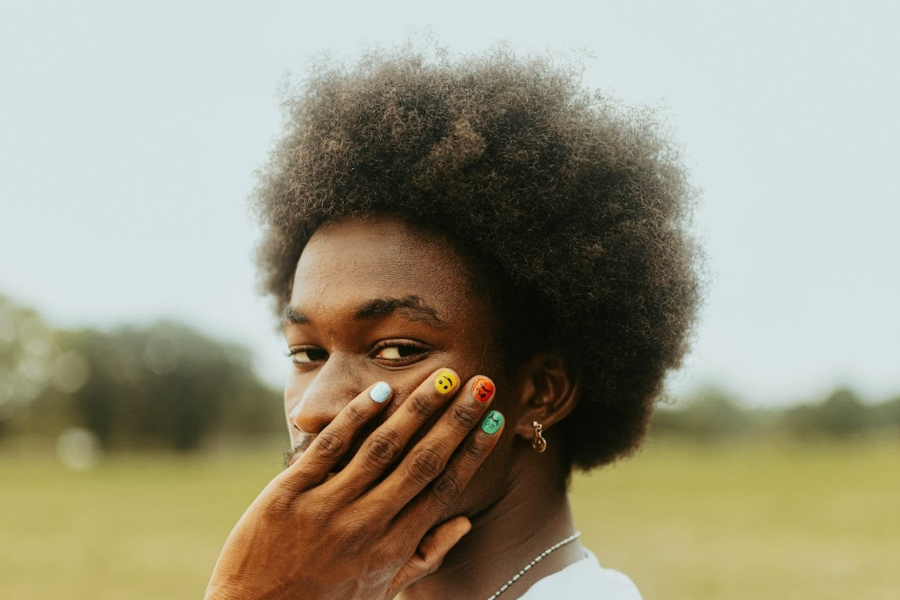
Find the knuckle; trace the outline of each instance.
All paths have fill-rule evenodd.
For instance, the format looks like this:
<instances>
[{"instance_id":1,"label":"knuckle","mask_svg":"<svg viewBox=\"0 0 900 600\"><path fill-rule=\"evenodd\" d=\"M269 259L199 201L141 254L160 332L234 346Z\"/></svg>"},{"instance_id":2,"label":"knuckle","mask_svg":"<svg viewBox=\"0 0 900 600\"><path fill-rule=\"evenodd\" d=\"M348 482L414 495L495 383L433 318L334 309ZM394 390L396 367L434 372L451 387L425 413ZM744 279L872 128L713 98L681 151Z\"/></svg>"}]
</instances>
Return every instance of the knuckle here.
<instances>
[{"instance_id":1,"label":"knuckle","mask_svg":"<svg viewBox=\"0 0 900 600\"><path fill-rule=\"evenodd\" d=\"M424 420L430 418L435 411L435 407L432 405L428 396L418 394L411 397L407 403L408 409L416 416Z\"/></svg>"},{"instance_id":2,"label":"knuckle","mask_svg":"<svg viewBox=\"0 0 900 600\"><path fill-rule=\"evenodd\" d=\"M337 433L329 431L324 431L318 436L317 441L318 455L326 459L336 458L342 451L344 447L344 441Z\"/></svg>"},{"instance_id":3,"label":"knuckle","mask_svg":"<svg viewBox=\"0 0 900 600\"><path fill-rule=\"evenodd\" d=\"M481 457L484 451L484 444L476 438L474 439L469 439L463 444L462 451L465 456L477 459Z\"/></svg>"},{"instance_id":4,"label":"knuckle","mask_svg":"<svg viewBox=\"0 0 900 600\"><path fill-rule=\"evenodd\" d=\"M353 519L343 523L336 535L336 537L341 546L346 549L354 549L366 545L366 540L370 537L369 528L359 519Z\"/></svg>"},{"instance_id":5,"label":"knuckle","mask_svg":"<svg viewBox=\"0 0 900 600\"><path fill-rule=\"evenodd\" d=\"M349 403L344 410L346 416L353 426L358 426L363 424L368 420L368 416L366 414L359 406L354 403Z\"/></svg>"},{"instance_id":6,"label":"knuckle","mask_svg":"<svg viewBox=\"0 0 900 600\"><path fill-rule=\"evenodd\" d=\"M371 466L378 468L385 468L395 460L402 450L399 444L388 434L376 434L367 443L364 456Z\"/></svg>"},{"instance_id":7,"label":"knuckle","mask_svg":"<svg viewBox=\"0 0 900 600\"><path fill-rule=\"evenodd\" d=\"M437 501L443 504L448 505L456 502L461 495L462 487L458 479L453 475L448 473L439 478L433 486L432 492Z\"/></svg>"},{"instance_id":8,"label":"knuckle","mask_svg":"<svg viewBox=\"0 0 900 600\"><path fill-rule=\"evenodd\" d=\"M294 495L289 493L288 489L277 489L268 497L267 510L267 516L272 517L285 515L293 512L295 505L295 499Z\"/></svg>"},{"instance_id":9,"label":"knuckle","mask_svg":"<svg viewBox=\"0 0 900 600\"><path fill-rule=\"evenodd\" d=\"M442 458L438 452L431 448L425 448L415 451L411 459L410 470L413 477L421 483L426 483L434 479L443 470L444 462Z\"/></svg>"},{"instance_id":10,"label":"knuckle","mask_svg":"<svg viewBox=\"0 0 900 600\"><path fill-rule=\"evenodd\" d=\"M468 408L463 406L455 405L451 410L449 414L451 423L466 431L467 431L473 428L477 422L478 418L477 411Z\"/></svg>"}]
</instances>

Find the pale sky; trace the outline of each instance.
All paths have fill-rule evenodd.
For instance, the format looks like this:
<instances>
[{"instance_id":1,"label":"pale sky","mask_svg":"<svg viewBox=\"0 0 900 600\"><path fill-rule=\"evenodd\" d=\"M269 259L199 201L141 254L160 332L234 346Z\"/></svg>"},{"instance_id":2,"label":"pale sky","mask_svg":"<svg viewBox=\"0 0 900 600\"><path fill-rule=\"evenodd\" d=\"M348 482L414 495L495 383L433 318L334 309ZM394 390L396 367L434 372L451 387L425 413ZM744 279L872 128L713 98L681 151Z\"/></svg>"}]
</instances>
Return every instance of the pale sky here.
<instances>
[{"instance_id":1,"label":"pale sky","mask_svg":"<svg viewBox=\"0 0 900 600\"><path fill-rule=\"evenodd\" d=\"M265 302L257 296L251 255L256 232L245 202L280 126L279 91L289 74L301 75L309 60L325 53L351 58L367 47L396 44L425 28L454 52L479 51L502 39L519 52L549 51L584 57L586 86L607 91L628 102L660 107L682 144L696 185L704 190L695 225L708 253L711 282L692 356L671 387L676 394L715 381L756 406L814 399L840 384L850 384L874 401L900 393L900 234L900 178L898 174L900 126L900 5L889 2L505 2L332 2L306 9L306 2L91 1L0 0L0 293L39 310L54 326L111 326L166 317L184 320L211 335L250 346L262 375L277 386L289 367Z\"/></svg>"}]
</instances>

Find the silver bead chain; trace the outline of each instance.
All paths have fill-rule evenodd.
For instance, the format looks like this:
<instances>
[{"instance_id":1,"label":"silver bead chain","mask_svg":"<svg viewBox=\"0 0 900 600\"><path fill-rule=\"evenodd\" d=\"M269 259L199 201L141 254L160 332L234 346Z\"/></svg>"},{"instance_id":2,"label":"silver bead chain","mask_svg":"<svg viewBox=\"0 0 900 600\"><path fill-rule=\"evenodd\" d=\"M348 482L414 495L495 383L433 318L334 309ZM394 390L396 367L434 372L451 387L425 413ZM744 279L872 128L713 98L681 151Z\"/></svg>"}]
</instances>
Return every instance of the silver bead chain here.
<instances>
[{"instance_id":1,"label":"silver bead chain","mask_svg":"<svg viewBox=\"0 0 900 600\"><path fill-rule=\"evenodd\" d=\"M572 542L581 536L580 532L577 532L555 544L543 552L522 569L497 591L486 600L494 600L505 591L513 584L517 581L529 570L544 558L556 550Z\"/></svg>"}]
</instances>

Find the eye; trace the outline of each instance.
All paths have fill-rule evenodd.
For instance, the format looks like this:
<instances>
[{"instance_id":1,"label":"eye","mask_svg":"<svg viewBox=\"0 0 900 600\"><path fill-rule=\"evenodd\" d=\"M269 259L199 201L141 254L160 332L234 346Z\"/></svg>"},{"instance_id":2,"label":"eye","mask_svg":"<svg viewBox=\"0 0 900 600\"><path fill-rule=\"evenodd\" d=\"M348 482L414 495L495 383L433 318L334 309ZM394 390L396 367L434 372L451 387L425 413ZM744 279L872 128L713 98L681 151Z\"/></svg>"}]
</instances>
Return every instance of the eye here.
<instances>
[{"instance_id":1,"label":"eye","mask_svg":"<svg viewBox=\"0 0 900 600\"><path fill-rule=\"evenodd\" d=\"M293 363L298 365L324 361L328 358L328 353L320 348L311 347L290 348L287 354L291 359Z\"/></svg>"},{"instance_id":2,"label":"eye","mask_svg":"<svg viewBox=\"0 0 900 600\"><path fill-rule=\"evenodd\" d=\"M414 362L427 353L427 348L421 345L408 341L385 341L376 346L372 356L376 359L391 365L404 365Z\"/></svg>"}]
</instances>

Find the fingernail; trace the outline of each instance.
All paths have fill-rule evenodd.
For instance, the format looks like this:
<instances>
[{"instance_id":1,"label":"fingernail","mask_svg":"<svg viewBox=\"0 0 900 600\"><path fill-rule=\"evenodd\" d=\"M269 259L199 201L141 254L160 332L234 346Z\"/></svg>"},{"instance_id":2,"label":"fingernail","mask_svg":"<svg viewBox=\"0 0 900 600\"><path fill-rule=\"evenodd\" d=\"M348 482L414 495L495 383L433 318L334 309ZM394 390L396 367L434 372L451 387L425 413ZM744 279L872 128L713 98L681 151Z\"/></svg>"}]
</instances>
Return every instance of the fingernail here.
<instances>
[{"instance_id":1,"label":"fingernail","mask_svg":"<svg viewBox=\"0 0 900 600\"><path fill-rule=\"evenodd\" d=\"M379 382L369 391L370 398L377 403L382 403L390 397L392 391L390 386L384 382Z\"/></svg>"},{"instance_id":2,"label":"fingernail","mask_svg":"<svg viewBox=\"0 0 900 600\"><path fill-rule=\"evenodd\" d=\"M487 402L492 396L494 394L495 388L494 384L487 378L479 377L475 383L472 390L472 394L475 400L482 403Z\"/></svg>"},{"instance_id":3,"label":"fingernail","mask_svg":"<svg viewBox=\"0 0 900 600\"><path fill-rule=\"evenodd\" d=\"M504 420L502 414L498 411L492 410L483 421L481 427L483 431L489 435L492 435L498 431L502 426Z\"/></svg>"},{"instance_id":4,"label":"fingernail","mask_svg":"<svg viewBox=\"0 0 900 600\"><path fill-rule=\"evenodd\" d=\"M444 394L448 393L458 386L459 381L458 377L452 372L445 369L440 372L435 382L435 388L439 393Z\"/></svg>"}]
</instances>

